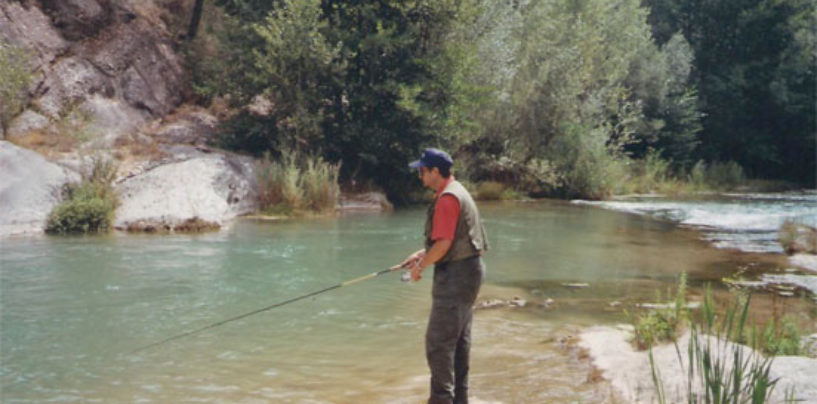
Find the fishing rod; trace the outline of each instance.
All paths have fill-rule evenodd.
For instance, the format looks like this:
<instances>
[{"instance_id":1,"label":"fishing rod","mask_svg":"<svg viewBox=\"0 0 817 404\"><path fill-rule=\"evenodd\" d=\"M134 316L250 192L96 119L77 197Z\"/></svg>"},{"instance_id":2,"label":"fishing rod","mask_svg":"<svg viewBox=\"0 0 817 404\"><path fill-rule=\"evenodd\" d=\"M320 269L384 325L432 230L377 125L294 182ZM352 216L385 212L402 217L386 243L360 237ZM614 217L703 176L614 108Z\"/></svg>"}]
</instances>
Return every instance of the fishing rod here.
<instances>
[{"instance_id":1,"label":"fishing rod","mask_svg":"<svg viewBox=\"0 0 817 404\"><path fill-rule=\"evenodd\" d=\"M401 269L403 266L399 264L389 268L353 279L342 282L326 288L303 295L281 302L226 319L200 328L182 333L136 349L131 352L131 354L137 353L163 344L195 334L238 320L301 300L350 285Z\"/></svg>"}]
</instances>

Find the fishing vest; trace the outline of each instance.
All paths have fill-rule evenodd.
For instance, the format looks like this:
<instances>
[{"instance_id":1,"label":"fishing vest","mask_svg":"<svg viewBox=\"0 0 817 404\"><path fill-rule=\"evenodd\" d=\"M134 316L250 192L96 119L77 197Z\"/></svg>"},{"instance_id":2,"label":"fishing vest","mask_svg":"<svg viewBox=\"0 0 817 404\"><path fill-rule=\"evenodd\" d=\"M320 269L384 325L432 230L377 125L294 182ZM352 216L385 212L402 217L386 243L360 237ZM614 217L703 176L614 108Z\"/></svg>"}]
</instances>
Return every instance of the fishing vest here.
<instances>
[{"instance_id":1,"label":"fishing vest","mask_svg":"<svg viewBox=\"0 0 817 404\"><path fill-rule=\"evenodd\" d=\"M455 230L454 238L450 250L436 263L443 263L461 260L475 256L488 249L487 237L478 212L476 205L468 191L457 180L452 180L444 189L438 198L431 203L427 211L427 218L425 226L425 244L427 251L433 243L431 236L433 217L437 201L445 194L449 194L455 197L459 202L460 209Z\"/></svg>"}]
</instances>

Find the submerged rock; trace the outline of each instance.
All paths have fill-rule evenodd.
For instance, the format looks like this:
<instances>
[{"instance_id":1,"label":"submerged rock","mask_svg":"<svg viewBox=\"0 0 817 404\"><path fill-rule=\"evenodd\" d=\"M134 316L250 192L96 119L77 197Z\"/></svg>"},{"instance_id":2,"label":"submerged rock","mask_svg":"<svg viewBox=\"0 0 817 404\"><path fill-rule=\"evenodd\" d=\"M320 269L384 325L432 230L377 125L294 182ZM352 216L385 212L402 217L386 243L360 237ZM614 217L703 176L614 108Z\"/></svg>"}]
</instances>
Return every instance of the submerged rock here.
<instances>
[{"instance_id":1,"label":"submerged rock","mask_svg":"<svg viewBox=\"0 0 817 404\"><path fill-rule=\"evenodd\" d=\"M365 192L363 193L342 193L337 206L337 210L344 212L350 212L367 211L372 212L393 210L393 206L388 200L385 194L378 192Z\"/></svg>"},{"instance_id":2,"label":"submerged rock","mask_svg":"<svg viewBox=\"0 0 817 404\"><path fill-rule=\"evenodd\" d=\"M226 221L239 215L253 212L257 208L255 184L252 163L247 158L217 154L211 154L159 166L140 174L126 179L117 186L120 198L120 206L117 210L114 227L123 230L141 231L188 230L220 226Z\"/></svg>"},{"instance_id":3,"label":"submerged rock","mask_svg":"<svg viewBox=\"0 0 817 404\"><path fill-rule=\"evenodd\" d=\"M44 231L46 219L53 208L60 200L60 192L64 184L80 180L78 174L50 162L40 155L32 151L24 149L6 141L0 141L0 208L0 236L4 236L27 233L40 233Z\"/></svg>"},{"instance_id":4,"label":"submerged rock","mask_svg":"<svg viewBox=\"0 0 817 404\"><path fill-rule=\"evenodd\" d=\"M588 288L590 285L586 283L562 283L562 286L573 289L581 289Z\"/></svg>"}]
</instances>

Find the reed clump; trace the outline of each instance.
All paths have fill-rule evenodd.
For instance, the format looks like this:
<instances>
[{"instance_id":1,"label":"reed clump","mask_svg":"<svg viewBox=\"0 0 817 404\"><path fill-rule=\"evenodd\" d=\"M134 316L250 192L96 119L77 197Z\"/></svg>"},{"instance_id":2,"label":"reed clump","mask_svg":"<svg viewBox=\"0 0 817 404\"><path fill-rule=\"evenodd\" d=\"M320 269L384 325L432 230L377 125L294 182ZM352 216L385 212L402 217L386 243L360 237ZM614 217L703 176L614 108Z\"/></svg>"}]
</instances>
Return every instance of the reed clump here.
<instances>
[{"instance_id":1,"label":"reed clump","mask_svg":"<svg viewBox=\"0 0 817 404\"><path fill-rule=\"evenodd\" d=\"M720 404L725 403L746 403L759 404L768 402L777 382L770 374L773 357L765 357L740 344L745 342L748 329L747 322L750 296L740 297L728 307L722 316L716 315L711 290L706 288L698 321L689 321L690 339L685 349L675 344L679 362L686 375L686 403ZM649 356L656 395L659 403L676 402L668 401L661 376L661 371L657 366L650 349ZM686 361L682 360L682 354L685 350Z\"/></svg>"},{"instance_id":2,"label":"reed clump","mask_svg":"<svg viewBox=\"0 0 817 404\"><path fill-rule=\"evenodd\" d=\"M340 193L338 181L340 165L327 162L320 157L312 156L302 156L298 151L282 151L280 160L274 161L267 153L256 165L257 180L259 185L259 206L261 211L265 213L284 214L297 214L306 212L319 213L326 213L332 211L336 206Z\"/></svg>"}]
</instances>

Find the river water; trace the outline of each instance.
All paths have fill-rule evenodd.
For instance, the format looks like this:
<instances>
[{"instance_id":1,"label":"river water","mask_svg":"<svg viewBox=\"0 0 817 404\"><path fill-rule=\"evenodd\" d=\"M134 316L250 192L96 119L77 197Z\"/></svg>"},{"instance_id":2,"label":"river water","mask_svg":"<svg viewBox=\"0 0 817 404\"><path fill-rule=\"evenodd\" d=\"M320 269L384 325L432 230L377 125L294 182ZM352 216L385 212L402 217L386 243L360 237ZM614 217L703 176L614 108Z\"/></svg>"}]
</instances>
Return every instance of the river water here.
<instances>
[{"instance_id":1,"label":"river water","mask_svg":"<svg viewBox=\"0 0 817 404\"><path fill-rule=\"evenodd\" d=\"M398 274L390 274L333 291L143 351L130 353L144 345L391 266L420 246L424 210L414 209L388 214L351 215L334 218L271 222L240 220L219 232L196 235L127 235L11 238L0 241L0 398L3 403L77 402L130 403L204 402L209 403L422 403L428 387L423 338L430 302L430 271L419 284L400 283ZM768 273L785 264L782 256L736 252L712 248L699 231L672 222L568 203L546 202L480 204L493 249L486 256L488 275L479 300L518 297L529 301L526 307L479 310L475 316L471 395L481 402L528 403L559 402L608 402L612 396L609 385L597 381L589 361L574 346L575 334L585 325L627 321L613 302L629 303L650 300L659 292L673 287L680 272L687 272L693 285L731 275L741 267ZM568 288L565 283L588 283L587 288Z\"/></svg>"}]
</instances>

